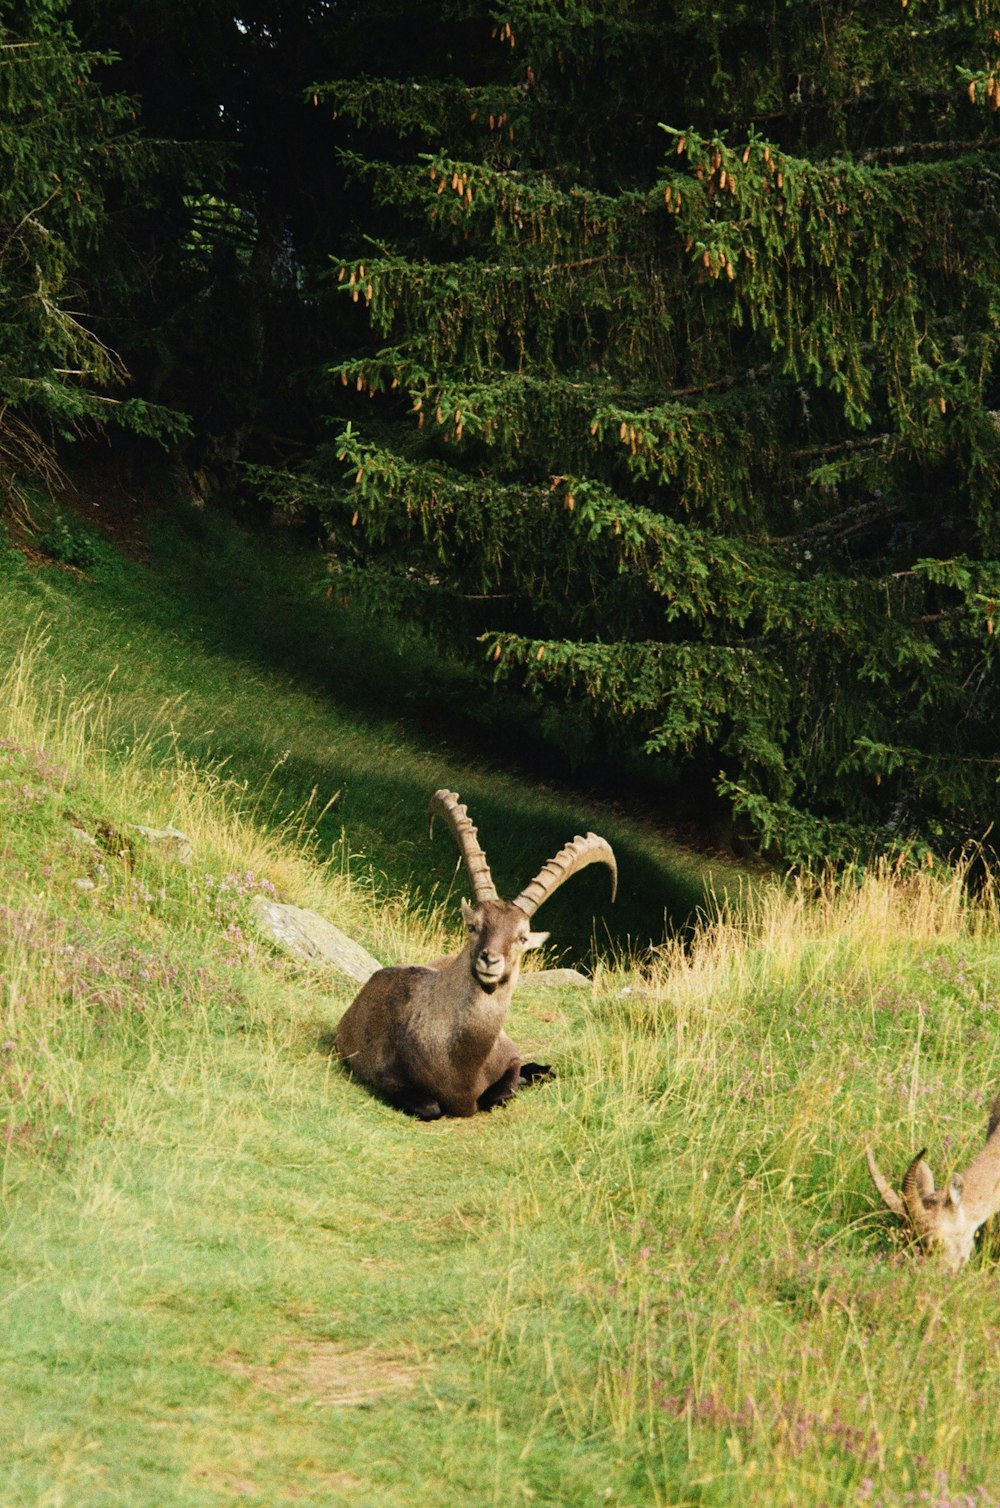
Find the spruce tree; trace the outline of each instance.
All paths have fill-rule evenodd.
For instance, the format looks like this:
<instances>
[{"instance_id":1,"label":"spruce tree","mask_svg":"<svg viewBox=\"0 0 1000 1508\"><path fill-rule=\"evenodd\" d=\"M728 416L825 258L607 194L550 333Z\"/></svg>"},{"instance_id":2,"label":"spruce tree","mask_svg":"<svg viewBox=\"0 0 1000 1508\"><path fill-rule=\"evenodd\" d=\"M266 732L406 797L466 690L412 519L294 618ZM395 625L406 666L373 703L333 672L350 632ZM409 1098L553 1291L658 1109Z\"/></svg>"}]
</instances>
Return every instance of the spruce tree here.
<instances>
[{"instance_id":1,"label":"spruce tree","mask_svg":"<svg viewBox=\"0 0 1000 1508\"><path fill-rule=\"evenodd\" d=\"M870 846L950 849L986 833L999 814L1000 720L994 628L1000 597L1000 367L1000 4L927 1L756 6L644 0L513 0L492 13L475 4L421 10L421 39L381 75L317 83L315 108L337 114L367 240L332 249L338 292L366 315L353 354L333 366L335 436L296 474L258 475L274 498L321 507L330 522L339 590L415 614L463 654L558 713L574 744L641 748L675 774L679 791L711 783L759 846L792 858L843 857ZM379 12L381 32L413 34L415 6Z\"/></svg>"},{"instance_id":2,"label":"spruce tree","mask_svg":"<svg viewBox=\"0 0 1000 1508\"><path fill-rule=\"evenodd\" d=\"M97 329L90 313L87 280L94 277L108 223L107 194L110 183L136 183L149 175L151 159L135 128L131 103L123 96L105 96L93 78L100 59L79 47L60 0L20 0L0 6L0 495L17 487L17 478L47 471L54 464L53 441L112 423L156 437L178 434L183 420L118 391L128 375L118 354Z\"/></svg>"}]
</instances>

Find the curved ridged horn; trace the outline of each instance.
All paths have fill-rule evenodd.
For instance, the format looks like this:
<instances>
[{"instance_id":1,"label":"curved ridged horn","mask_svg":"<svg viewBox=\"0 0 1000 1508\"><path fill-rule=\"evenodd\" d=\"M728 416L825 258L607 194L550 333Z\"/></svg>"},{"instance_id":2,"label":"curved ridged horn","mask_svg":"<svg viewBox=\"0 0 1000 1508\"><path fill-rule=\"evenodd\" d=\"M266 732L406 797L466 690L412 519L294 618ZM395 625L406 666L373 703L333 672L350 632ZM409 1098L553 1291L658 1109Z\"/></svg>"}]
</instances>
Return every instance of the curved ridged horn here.
<instances>
[{"instance_id":1,"label":"curved ridged horn","mask_svg":"<svg viewBox=\"0 0 1000 1508\"><path fill-rule=\"evenodd\" d=\"M432 836L435 816L441 816L448 825L455 839L467 869L473 890L474 899L477 904L486 900L498 900L498 893L493 882L485 855L478 841L477 831L468 815L466 806L459 801L458 793L442 789L437 791L431 799L428 814L428 835Z\"/></svg>"},{"instance_id":2,"label":"curved ridged horn","mask_svg":"<svg viewBox=\"0 0 1000 1508\"><path fill-rule=\"evenodd\" d=\"M906 1215L905 1208L899 1196L891 1186L879 1169L875 1161L870 1147L866 1146L866 1156L870 1174L878 1192L886 1205L897 1217L905 1219Z\"/></svg>"},{"instance_id":3,"label":"curved ridged horn","mask_svg":"<svg viewBox=\"0 0 1000 1508\"><path fill-rule=\"evenodd\" d=\"M617 888L617 867L614 853L607 841L592 832L584 836L577 836L540 870L538 874L513 901L530 918L541 904L565 881L584 867L595 862L607 863L612 875L612 901L614 901Z\"/></svg>"},{"instance_id":4,"label":"curved ridged horn","mask_svg":"<svg viewBox=\"0 0 1000 1508\"><path fill-rule=\"evenodd\" d=\"M926 1224L926 1217L925 1197L934 1190L933 1180L930 1170L923 1161L927 1149L922 1149L912 1160L904 1176L901 1191L903 1204L914 1228L919 1232Z\"/></svg>"}]
</instances>

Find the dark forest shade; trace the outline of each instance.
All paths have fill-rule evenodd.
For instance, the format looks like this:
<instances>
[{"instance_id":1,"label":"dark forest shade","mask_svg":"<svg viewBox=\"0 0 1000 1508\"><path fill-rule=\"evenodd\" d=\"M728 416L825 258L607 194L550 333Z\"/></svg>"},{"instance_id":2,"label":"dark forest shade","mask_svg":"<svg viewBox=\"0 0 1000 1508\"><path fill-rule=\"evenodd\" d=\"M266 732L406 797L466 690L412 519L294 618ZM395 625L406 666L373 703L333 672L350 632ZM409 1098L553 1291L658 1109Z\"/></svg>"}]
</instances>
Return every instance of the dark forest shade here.
<instances>
[{"instance_id":1,"label":"dark forest shade","mask_svg":"<svg viewBox=\"0 0 1000 1508\"><path fill-rule=\"evenodd\" d=\"M87 46L120 53L104 104L114 130L79 115L86 141L83 205L113 211L118 237L67 222L66 242L139 392L191 414L195 455L265 463L250 473L262 497L322 514L332 549L338 592L420 621L476 670L485 700L492 676L533 703L569 759L648 753L678 790L700 803L722 796L758 845L787 857L843 857L872 847L951 849L984 835L998 816L998 698L993 628L1000 596L1000 4L131 7L92 0L67 7ZM24 377L85 360L36 342ZM102 132L131 168L87 200L103 172ZM51 7L17 7L25 36Z\"/></svg>"},{"instance_id":2,"label":"dark forest shade","mask_svg":"<svg viewBox=\"0 0 1000 1508\"><path fill-rule=\"evenodd\" d=\"M373 339L330 373L357 398L348 426L293 485L329 512L344 586L418 613L447 640L547 704L576 710L571 737L611 751L628 743L671 762L682 785L715 783L760 843L793 858L923 842L946 848L983 834L997 815L996 556L1000 445L998 326L1000 8L984 6L778 7L761 29L756 9L634 4L602 8L511 5L493 31L495 58L485 79L341 80L316 95L356 123L351 163L386 233L368 255L344 258L340 293L367 310Z\"/></svg>"}]
</instances>

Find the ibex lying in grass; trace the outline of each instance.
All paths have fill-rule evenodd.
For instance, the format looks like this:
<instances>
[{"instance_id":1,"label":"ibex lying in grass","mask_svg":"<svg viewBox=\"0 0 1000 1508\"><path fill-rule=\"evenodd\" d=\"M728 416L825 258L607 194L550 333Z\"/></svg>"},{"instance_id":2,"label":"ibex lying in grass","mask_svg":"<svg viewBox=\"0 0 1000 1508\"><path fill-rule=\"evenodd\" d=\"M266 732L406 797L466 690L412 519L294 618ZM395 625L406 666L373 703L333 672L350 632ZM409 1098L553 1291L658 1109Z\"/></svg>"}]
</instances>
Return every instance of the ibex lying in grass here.
<instances>
[{"instance_id":1,"label":"ibex lying in grass","mask_svg":"<svg viewBox=\"0 0 1000 1508\"><path fill-rule=\"evenodd\" d=\"M603 862L612 870L612 900L618 879L614 854L606 840L592 833L577 837L557 854L511 903L499 899L473 825L456 793L442 790L433 796L429 811L429 831L437 815L448 823L463 857L473 889L474 905L462 900L462 916L469 934L462 952L431 967L392 967L374 973L348 1008L337 1029L336 1050L354 1074L394 1106L427 1121L444 1115L469 1116L507 1101L521 1085L549 1072L543 1065L523 1063L518 1049L502 1030L525 951L540 946L550 934L531 932L528 924L536 909L568 878L590 863Z\"/></svg>"},{"instance_id":2,"label":"ibex lying in grass","mask_svg":"<svg viewBox=\"0 0 1000 1508\"><path fill-rule=\"evenodd\" d=\"M999 1094L992 1106L985 1144L963 1174L953 1175L946 1190L937 1190L923 1150L913 1158L904 1176L900 1195L895 1192L878 1169L870 1148L865 1148L869 1169L878 1192L889 1209L907 1223L927 1251L938 1255L949 1272L957 1272L970 1258L977 1230L1000 1208L1000 1098Z\"/></svg>"}]
</instances>

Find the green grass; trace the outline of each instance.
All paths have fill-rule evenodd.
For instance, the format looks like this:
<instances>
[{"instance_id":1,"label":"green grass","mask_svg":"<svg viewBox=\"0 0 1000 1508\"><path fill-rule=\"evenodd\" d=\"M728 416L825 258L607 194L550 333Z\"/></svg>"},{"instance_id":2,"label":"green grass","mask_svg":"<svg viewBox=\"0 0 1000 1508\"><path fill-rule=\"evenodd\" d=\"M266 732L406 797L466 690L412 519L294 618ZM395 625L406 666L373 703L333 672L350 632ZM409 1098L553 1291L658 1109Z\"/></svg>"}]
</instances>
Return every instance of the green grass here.
<instances>
[{"instance_id":1,"label":"green grass","mask_svg":"<svg viewBox=\"0 0 1000 1508\"><path fill-rule=\"evenodd\" d=\"M455 882L455 852L443 836L428 844L425 816L429 795L443 785L457 790L473 812L501 894L515 894L574 833L597 827L614 845L622 869L618 904L610 908L606 876L590 871L546 908L546 925L571 962L589 958L595 941L605 950L654 943L704 905L708 890L739 885L739 872L722 859L709 863L630 814L627 791L615 806L581 789L506 772L519 746L529 766L540 754L521 724L502 739L496 726L479 726L485 712L466 672L433 656L415 636L381 626L330 596L321 553L291 532L284 541L236 527L219 516L167 501L148 529L148 566L128 562L79 523L62 527L96 559L86 571L0 567L0 661L12 658L31 632L47 641L36 673L50 685L113 691L107 738L118 749L152 741L167 761L181 754L225 771L229 801L243 788L242 805L273 825L309 810L315 853L323 861L335 850L349 853L385 896L411 888L415 904L433 905ZM45 505L37 505L39 533L49 538Z\"/></svg>"},{"instance_id":2,"label":"green grass","mask_svg":"<svg viewBox=\"0 0 1000 1508\"><path fill-rule=\"evenodd\" d=\"M235 670L221 637L197 649L197 619L184 623L142 578L110 561L103 582L12 567L0 633L10 647L45 614L49 641L12 658L0 685L0 1343L0 1500L6 1508L207 1508L226 1503L561 1505L991 1505L1000 1501L995 1241L952 1280L907 1248L867 1183L865 1139L894 1175L923 1144L940 1179L976 1149L1000 1075L1000 931L990 895L973 905L957 876L873 874L851 891L759 886L638 966L599 964L592 991L547 993L524 978L510 1025L528 1055L555 1062L558 1078L471 1122L415 1123L375 1101L330 1062L327 1039L353 988L272 956L249 926L248 899L261 890L317 907L384 957L429 958L454 936L453 904L433 906L418 823L434 761L400 725L394 838L417 811L412 853L378 882L327 829L288 817L298 785L276 778L261 796L280 728L310 780L336 722L276 662ZM195 862L174 867L135 834L133 823L171 820L193 838ZM240 748L223 771L191 762L198 730L212 727L205 749ZM509 819L498 777L485 766L468 771ZM154 716L171 676L188 681L189 698ZM106 689L107 662L131 639L137 654ZM99 837L97 850L74 837L72 817ZM466 793L465 769L454 763L444 777ZM358 814L377 833L382 814Z\"/></svg>"}]
</instances>

